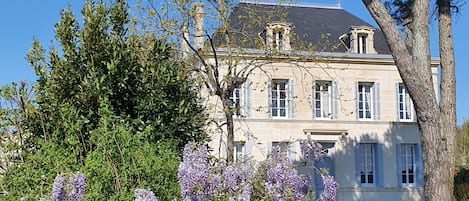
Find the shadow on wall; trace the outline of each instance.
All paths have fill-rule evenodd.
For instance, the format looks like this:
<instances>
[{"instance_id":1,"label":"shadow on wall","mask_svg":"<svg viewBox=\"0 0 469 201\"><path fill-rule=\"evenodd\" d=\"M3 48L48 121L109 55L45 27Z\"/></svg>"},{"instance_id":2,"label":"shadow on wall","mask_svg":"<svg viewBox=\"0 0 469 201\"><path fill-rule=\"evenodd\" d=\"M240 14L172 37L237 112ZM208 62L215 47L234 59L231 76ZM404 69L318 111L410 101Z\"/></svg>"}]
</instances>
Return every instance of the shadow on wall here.
<instances>
[{"instance_id":1,"label":"shadow on wall","mask_svg":"<svg viewBox=\"0 0 469 201\"><path fill-rule=\"evenodd\" d=\"M365 132L350 133L346 136L342 137L336 144L337 148L332 155L335 160L335 174L340 186L338 200L369 201L375 200L384 201L407 200L423 200L423 167L418 129L415 123L390 123L388 128L383 132ZM407 174L402 173L401 167L406 167L402 160L413 160L413 169L406 172ZM404 155L403 150L407 153L408 157L401 157ZM410 150L408 145L411 145Z\"/></svg>"}]
</instances>

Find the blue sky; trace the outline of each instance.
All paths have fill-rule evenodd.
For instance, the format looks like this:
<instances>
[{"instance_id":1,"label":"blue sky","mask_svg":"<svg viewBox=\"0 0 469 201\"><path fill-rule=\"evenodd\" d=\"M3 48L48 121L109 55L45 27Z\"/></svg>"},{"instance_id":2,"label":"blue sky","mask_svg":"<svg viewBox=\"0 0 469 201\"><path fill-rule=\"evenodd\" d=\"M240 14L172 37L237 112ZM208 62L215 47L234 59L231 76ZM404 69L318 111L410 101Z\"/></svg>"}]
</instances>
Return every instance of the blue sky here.
<instances>
[{"instance_id":1,"label":"blue sky","mask_svg":"<svg viewBox=\"0 0 469 201\"><path fill-rule=\"evenodd\" d=\"M37 38L47 47L53 44L54 36L54 24L60 20L60 12L63 8L67 8L69 3L78 15L84 1L72 0L44 0L40 1L26 0L15 0L13 1L4 1L0 7L0 85L8 84L14 81L26 80L31 83L35 81L35 77L33 69L29 66L25 58L27 53L31 47L33 38ZM469 68L469 39L466 38L469 33L469 14L463 6L460 14L454 17L454 30L457 83L457 111L458 125L461 125L463 121L469 119L469 93L466 92L465 87L469 87ZM376 26L376 24L367 11L360 0L342 0L342 8ZM433 56L438 56L438 29L436 20L432 20L430 25L431 37L431 51Z\"/></svg>"}]
</instances>

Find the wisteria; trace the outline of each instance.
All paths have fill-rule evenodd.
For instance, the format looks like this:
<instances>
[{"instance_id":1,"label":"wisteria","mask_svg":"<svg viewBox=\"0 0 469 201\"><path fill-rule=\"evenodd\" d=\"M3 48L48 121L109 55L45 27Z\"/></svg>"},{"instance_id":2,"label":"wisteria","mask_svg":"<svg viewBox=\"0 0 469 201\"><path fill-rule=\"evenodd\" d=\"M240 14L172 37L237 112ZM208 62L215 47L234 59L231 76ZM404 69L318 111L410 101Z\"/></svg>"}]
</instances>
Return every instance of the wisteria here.
<instances>
[{"instance_id":1,"label":"wisteria","mask_svg":"<svg viewBox=\"0 0 469 201\"><path fill-rule=\"evenodd\" d=\"M220 191L222 186L221 181L221 177L216 174L216 170L214 168L210 168L208 158L207 146L202 146L198 147L194 144L190 144L186 145L183 154L183 160L180 164L178 172L178 178L179 184L181 188L181 192L183 200L189 200L193 201L202 200L212 200Z\"/></svg>"},{"instance_id":2,"label":"wisteria","mask_svg":"<svg viewBox=\"0 0 469 201\"><path fill-rule=\"evenodd\" d=\"M86 178L82 173L78 172L73 176L71 177L73 186L71 187L73 187L70 193L70 201L79 201L84 199L86 191L86 185L87 183Z\"/></svg>"},{"instance_id":3,"label":"wisteria","mask_svg":"<svg viewBox=\"0 0 469 201\"><path fill-rule=\"evenodd\" d=\"M265 166L257 166L254 161L248 158L241 159L234 163L227 164L222 160L210 160L207 146L198 146L194 144L187 144L183 153L183 159L179 166L178 173L178 180L181 190L181 196L184 201L199 201L212 200L247 201L251 200L256 171L265 171L265 177L261 178L264 183L266 198L275 201L281 201L292 200L299 201L309 199L308 194L312 191L311 177L307 175L300 175L295 168L290 162L286 151L277 146L272 148L271 153L265 161ZM84 174L78 172L69 176L68 179L62 174L57 175L54 181L52 192L52 200L57 201L69 200L70 201L77 201L84 200L86 191L87 180ZM324 191L318 196L318 201L335 201L337 197L338 185L333 176L329 175L327 170L318 171L323 181ZM325 156L321 145L310 140L301 140L300 142L303 158L307 161L313 162L316 160L320 160ZM135 201L158 201L157 196L149 189L141 189L139 188L135 190ZM42 198L45 201L49 198Z\"/></svg>"},{"instance_id":4,"label":"wisteria","mask_svg":"<svg viewBox=\"0 0 469 201\"><path fill-rule=\"evenodd\" d=\"M66 192L67 182L65 178L61 175L57 175L54 180L52 191L52 199L58 201L62 201L66 199Z\"/></svg>"},{"instance_id":5,"label":"wisteria","mask_svg":"<svg viewBox=\"0 0 469 201\"><path fill-rule=\"evenodd\" d=\"M316 161L321 159L324 158L325 154L320 143L315 143L314 141L310 140L300 140L300 146L302 154L305 160L312 161Z\"/></svg>"},{"instance_id":6,"label":"wisteria","mask_svg":"<svg viewBox=\"0 0 469 201\"><path fill-rule=\"evenodd\" d=\"M337 194L337 190L339 186L337 182L335 180L333 176L327 175L322 175L323 182L324 186L324 191L321 195L319 199L321 201L335 201L336 199Z\"/></svg>"},{"instance_id":7,"label":"wisteria","mask_svg":"<svg viewBox=\"0 0 469 201\"><path fill-rule=\"evenodd\" d=\"M85 176L82 173L78 172L75 174L71 174L68 180L62 175L58 174L54 180L52 191L52 200L57 201L63 201L67 200L72 201L79 201L84 200L87 181ZM43 200L47 200L45 197Z\"/></svg>"},{"instance_id":8,"label":"wisteria","mask_svg":"<svg viewBox=\"0 0 469 201\"><path fill-rule=\"evenodd\" d=\"M135 200L133 201L158 201L157 197L155 195L151 190L147 189L136 189L135 192Z\"/></svg>"},{"instance_id":9,"label":"wisteria","mask_svg":"<svg viewBox=\"0 0 469 201\"><path fill-rule=\"evenodd\" d=\"M293 200L303 200L304 196L311 190L311 185L308 178L304 178L300 176L294 168L293 168L285 154L285 152L278 147L273 147L272 152L266 163L267 173L266 189L267 193L274 201Z\"/></svg>"}]
</instances>

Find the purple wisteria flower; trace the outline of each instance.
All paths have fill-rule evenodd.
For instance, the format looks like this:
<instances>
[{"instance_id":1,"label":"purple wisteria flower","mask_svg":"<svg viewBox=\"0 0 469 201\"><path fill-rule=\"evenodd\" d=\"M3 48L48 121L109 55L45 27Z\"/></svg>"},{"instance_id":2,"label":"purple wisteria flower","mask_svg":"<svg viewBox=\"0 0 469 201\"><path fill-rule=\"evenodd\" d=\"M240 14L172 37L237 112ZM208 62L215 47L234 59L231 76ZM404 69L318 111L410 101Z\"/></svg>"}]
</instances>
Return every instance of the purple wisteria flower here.
<instances>
[{"instance_id":1,"label":"purple wisteria flower","mask_svg":"<svg viewBox=\"0 0 469 201\"><path fill-rule=\"evenodd\" d=\"M274 201L293 200L303 200L306 194L310 191L311 187L310 182L306 179L300 176L290 163L287 157L285 152L278 147L274 147L271 154L267 160L266 163L267 172L266 191L269 197L271 197Z\"/></svg>"},{"instance_id":2,"label":"purple wisteria flower","mask_svg":"<svg viewBox=\"0 0 469 201\"><path fill-rule=\"evenodd\" d=\"M300 140L300 146L302 154L304 158L305 159L312 162L315 161L319 160L325 157L325 154L320 143L316 143L311 140L307 139L303 140Z\"/></svg>"},{"instance_id":3,"label":"purple wisteria flower","mask_svg":"<svg viewBox=\"0 0 469 201\"><path fill-rule=\"evenodd\" d=\"M52 192L52 199L58 201L62 201L66 199L66 191L67 183L65 178L61 175L57 175L54 180Z\"/></svg>"},{"instance_id":4,"label":"purple wisteria flower","mask_svg":"<svg viewBox=\"0 0 469 201\"><path fill-rule=\"evenodd\" d=\"M180 186L183 200L197 201L198 200L212 200L213 197L218 195L221 190L222 186L221 177L216 173L219 171L214 171L209 164L207 146L200 146L198 147L194 144L189 144L185 146L183 154L183 161L180 163L178 171L178 182Z\"/></svg>"},{"instance_id":5,"label":"purple wisteria flower","mask_svg":"<svg viewBox=\"0 0 469 201\"><path fill-rule=\"evenodd\" d=\"M225 192L226 196L231 200L236 200L247 201L251 200L251 196L253 187L252 186L252 182L254 178L254 171L253 167L255 166L252 160L246 159L234 163L222 169L223 180Z\"/></svg>"},{"instance_id":6,"label":"purple wisteria flower","mask_svg":"<svg viewBox=\"0 0 469 201\"><path fill-rule=\"evenodd\" d=\"M82 173L78 172L73 176L71 176L72 182L72 189L70 193L70 201L80 201L84 199L86 192L86 186L87 182L86 178Z\"/></svg>"},{"instance_id":7,"label":"purple wisteria flower","mask_svg":"<svg viewBox=\"0 0 469 201\"><path fill-rule=\"evenodd\" d=\"M321 195L319 201L335 201L336 199L337 194L337 190L339 186L337 182L335 180L333 176L327 175L322 175L323 182L324 186L324 191Z\"/></svg>"},{"instance_id":8,"label":"purple wisteria flower","mask_svg":"<svg viewBox=\"0 0 469 201\"><path fill-rule=\"evenodd\" d=\"M147 189L136 189L135 192L135 200L133 201L158 201L158 200L152 191Z\"/></svg>"}]
</instances>

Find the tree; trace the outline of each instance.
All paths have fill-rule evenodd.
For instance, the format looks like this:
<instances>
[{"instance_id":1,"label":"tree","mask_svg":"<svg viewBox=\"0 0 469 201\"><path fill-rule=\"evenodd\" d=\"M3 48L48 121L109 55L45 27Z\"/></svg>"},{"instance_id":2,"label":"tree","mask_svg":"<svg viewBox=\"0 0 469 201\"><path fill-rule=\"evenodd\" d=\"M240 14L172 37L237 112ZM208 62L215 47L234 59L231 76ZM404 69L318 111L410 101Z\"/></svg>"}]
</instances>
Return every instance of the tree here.
<instances>
[{"instance_id":1,"label":"tree","mask_svg":"<svg viewBox=\"0 0 469 201\"><path fill-rule=\"evenodd\" d=\"M150 18L141 20L143 30L163 35L169 38L179 40L180 44L182 64L193 70L193 74L200 83L203 98L210 99L209 103L216 103L216 105L210 105L206 107L213 110L215 114L210 120L211 125L226 143L226 147L219 146L219 152L225 152L227 161L231 163L234 159L234 153L235 123L244 121L246 115L242 113L240 105L236 105L232 99L233 92L237 89L254 84L250 80L253 74L260 72L270 77L269 71L265 69L267 64L279 62L278 56L295 57L294 59L285 59L280 61L292 64L296 69L306 70L299 63L303 61L313 62L322 58L313 57L315 51L307 45L298 43L306 47L296 47L286 56L266 42L270 37L260 38L257 31L260 26L264 28L267 22L284 22L288 14L285 7L267 13L261 10L239 7L235 1L209 1L204 4L190 1L163 1L148 1L148 4L142 3L140 9ZM305 55L295 54L295 51L307 50L311 54ZM248 46L253 46L262 52L256 55ZM305 36L297 36L291 32L287 38L297 39ZM240 13L239 17L233 14L237 8ZM250 135L248 130L246 135Z\"/></svg>"},{"instance_id":2,"label":"tree","mask_svg":"<svg viewBox=\"0 0 469 201\"><path fill-rule=\"evenodd\" d=\"M88 200L127 200L133 197L133 189L139 187L150 188L164 200L169 200L178 196L179 189L177 185L177 166L182 149L187 142L194 141L202 142L207 139L204 129L206 118L203 107L198 103L197 93L194 89L189 71L179 65L173 58L175 53L172 45L154 35L133 33L126 2L119 0L109 5L87 1L82 10L84 22L82 27L70 9L61 11L61 20L55 26L56 38L61 48L51 47L46 57L46 51L39 42L35 41L27 57L38 77L31 109L24 111L21 120L23 132L29 134L20 150L23 161L15 163L2 177L1 184L7 194L5 199L18 199L22 197L36 200L46 194L53 179L58 173L81 171L89 178Z\"/></svg>"},{"instance_id":3,"label":"tree","mask_svg":"<svg viewBox=\"0 0 469 201\"><path fill-rule=\"evenodd\" d=\"M411 1L412 5L410 28L412 34L411 40L411 48L408 49L394 20L380 0L361 0L365 5L384 33L399 72L413 100L417 115L417 121L419 126L424 158L425 178L425 199L430 201L435 200L452 200L454 160L454 150L456 130L455 105L455 94L454 53L451 21L451 1L437 0L438 10L440 39L440 64L441 70L440 97L435 92L431 72L429 42L429 29L428 25L430 6L430 0L417 0Z\"/></svg>"}]
</instances>

